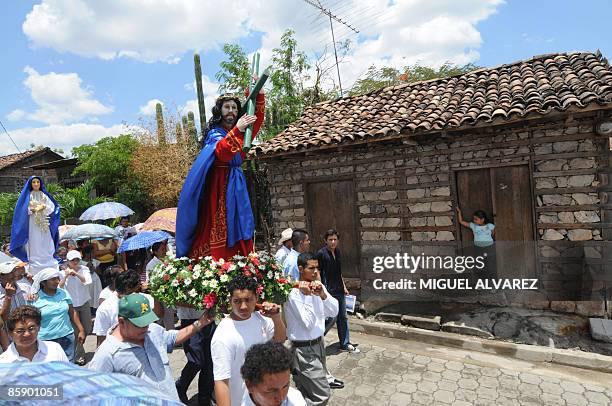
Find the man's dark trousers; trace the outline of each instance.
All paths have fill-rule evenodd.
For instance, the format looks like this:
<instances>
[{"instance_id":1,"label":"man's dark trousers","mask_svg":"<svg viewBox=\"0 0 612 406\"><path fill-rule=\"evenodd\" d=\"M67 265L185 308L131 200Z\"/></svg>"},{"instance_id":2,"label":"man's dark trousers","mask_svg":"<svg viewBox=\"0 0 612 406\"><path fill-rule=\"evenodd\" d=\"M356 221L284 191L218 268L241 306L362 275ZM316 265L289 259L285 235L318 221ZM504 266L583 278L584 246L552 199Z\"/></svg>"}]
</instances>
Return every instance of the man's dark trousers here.
<instances>
[{"instance_id":1,"label":"man's dark trousers","mask_svg":"<svg viewBox=\"0 0 612 406\"><path fill-rule=\"evenodd\" d=\"M339 309L338 314L336 318L336 322L338 333L339 341L342 348L346 349L350 342L349 339L349 332L348 321L346 311L346 299L344 293L336 294L338 293L330 293L338 302Z\"/></svg>"},{"instance_id":2,"label":"man's dark trousers","mask_svg":"<svg viewBox=\"0 0 612 406\"><path fill-rule=\"evenodd\" d=\"M176 382L177 390L182 402L187 403L186 392L194 378L199 371L198 386L198 405L209 405L211 400L214 389L214 382L212 358L210 348L212 337L217 325L213 322L203 328L183 344L183 348L187 359L187 363L183 369L179 378ZM186 319L180 321L181 329L194 323L197 319Z\"/></svg>"}]
</instances>

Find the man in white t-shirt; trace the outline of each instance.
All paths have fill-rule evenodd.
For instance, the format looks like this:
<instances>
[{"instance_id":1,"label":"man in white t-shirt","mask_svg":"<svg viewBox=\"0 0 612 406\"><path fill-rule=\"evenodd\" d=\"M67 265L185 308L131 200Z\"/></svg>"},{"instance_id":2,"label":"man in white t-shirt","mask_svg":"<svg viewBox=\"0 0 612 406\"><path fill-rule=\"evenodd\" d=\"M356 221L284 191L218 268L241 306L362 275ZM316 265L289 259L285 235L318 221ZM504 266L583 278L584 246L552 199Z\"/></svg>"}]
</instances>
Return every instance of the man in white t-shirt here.
<instances>
[{"instance_id":1,"label":"man in white t-shirt","mask_svg":"<svg viewBox=\"0 0 612 406\"><path fill-rule=\"evenodd\" d=\"M264 302L262 305L263 309L260 313L255 311L258 296L257 292L258 284L254 277L238 276L227 285L230 293L231 314L222 320L217 327L212 339L211 350L215 383L215 398L218 406L235 406L240 405L246 391L246 387L240 373L246 352L252 345L262 343L272 339L277 342L284 342L286 338L286 330L280 312L280 305Z\"/></svg>"},{"instance_id":2,"label":"man in white t-shirt","mask_svg":"<svg viewBox=\"0 0 612 406\"><path fill-rule=\"evenodd\" d=\"M241 373L248 391L244 395L241 406L306 406L306 402L298 390L290 386L291 376L291 369L293 365L293 352L280 343L270 341L266 343L253 345L246 353L245 361L241 369Z\"/></svg>"},{"instance_id":3,"label":"man in white t-shirt","mask_svg":"<svg viewBox=\"0 0 612 406\"><path fill-rule=\"evenodd\" d=\"M115 285L116 289L114 293L99 306L96 312L96 317L93 328L93 332L97 337L97 346L99 347L105 339L108 332L112 327L118 323L118 303L120 298L126 295L139 292L140 288L140 281L138 273L132 269L119 274L116 279ZM154 300L149 294L142 294L147 298L151 305L151 309L155 311L154 306Z\"/></svg>"}]
</instances>

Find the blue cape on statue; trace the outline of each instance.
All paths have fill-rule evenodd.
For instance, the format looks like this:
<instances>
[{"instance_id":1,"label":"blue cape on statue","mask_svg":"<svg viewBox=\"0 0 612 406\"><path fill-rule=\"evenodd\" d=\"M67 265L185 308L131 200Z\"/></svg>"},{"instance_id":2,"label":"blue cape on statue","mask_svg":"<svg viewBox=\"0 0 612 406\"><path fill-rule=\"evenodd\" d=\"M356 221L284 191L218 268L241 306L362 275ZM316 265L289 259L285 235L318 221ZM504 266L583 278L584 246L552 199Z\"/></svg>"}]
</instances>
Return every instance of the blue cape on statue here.
<instances>
[{"instance_id":1,"label":"blue cape on statue","mask_svg":"<svg viewBox=\"0 0 612 406\"><path fill-rule=\"evenodd\" d=\"M32 188L31 183L34 178L39 179L40 183L40 190L52 201L55 206L53 213L49 217L49 229L56 248L58 247L59 241L60 209L59 205L52 195L48 193L41 178L37 176L31 176L22 190L17 202L14 212L11 230L10 253L24 262L28 262L28 256L26 247L29 237L29 217L28 210L30 195Z\"/></svg>"},{"instance_id":2,"label":"blue cape on statue","mask_svg":"<svg viewBox=\"0 0 612 406\"><path fill-rule=\"evenodd\" d=\"M226 136L227 132L223 127L215 127L208 132L204 145L188 174L184 183L178 202L176 225L176 257L183 257L188 256L195 238L202 202L208 198L204 194L206 178L216 158L215 152L217 143ZM255 225L245 178L241 168L242 161L241 153L236 153L229 165L230 169L227 184L226 202L227 228L227 247L233 247L239 240L250 240L253 236Z\"/></svg>"}]
</instances>

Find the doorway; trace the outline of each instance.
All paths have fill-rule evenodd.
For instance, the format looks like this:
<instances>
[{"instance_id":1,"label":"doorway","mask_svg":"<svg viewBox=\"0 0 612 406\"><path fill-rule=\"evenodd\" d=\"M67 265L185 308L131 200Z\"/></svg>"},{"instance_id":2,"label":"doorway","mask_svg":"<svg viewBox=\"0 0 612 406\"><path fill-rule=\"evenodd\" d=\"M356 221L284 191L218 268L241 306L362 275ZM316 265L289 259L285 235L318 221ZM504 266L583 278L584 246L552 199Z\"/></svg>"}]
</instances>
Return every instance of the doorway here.
<instances>
[{"instance_id":1,"label":"doorway","mask_svg":"<svg viewBox=\"0 0 612 406\"><path fill-rule=\"evenodd\" d=\"M456 180L457 202L462 211L466 221L471 221L472 214L477 210L484 210L495 225L495 231L497 266L497 273L500 278L506 277L510 278L535 277L536 273L535 248L535 233L533 213L533 200L530 176L530 169L528 165L517 165L489 168L461 170L456 172ZM473 235L470 229L458 225L460 239L464 245L473 241Z\"/></svg>"},{"instance_id":2,"label":"doorway","mask_svg":"<svg viewBox=\"0 0 612 406\"><path fill-rule=\"evenodd\" d=\"M354 183L352 179L340 180L315 182L306 184L306 214L311 234L311 251L315 252L323 246L322 237L328 229L333 228L339 232L340 238L339 248L342 255L342 272L344 277L360 278L359 261L359 230L357 226L355 204Z\"/></svg>"}]
</instances>

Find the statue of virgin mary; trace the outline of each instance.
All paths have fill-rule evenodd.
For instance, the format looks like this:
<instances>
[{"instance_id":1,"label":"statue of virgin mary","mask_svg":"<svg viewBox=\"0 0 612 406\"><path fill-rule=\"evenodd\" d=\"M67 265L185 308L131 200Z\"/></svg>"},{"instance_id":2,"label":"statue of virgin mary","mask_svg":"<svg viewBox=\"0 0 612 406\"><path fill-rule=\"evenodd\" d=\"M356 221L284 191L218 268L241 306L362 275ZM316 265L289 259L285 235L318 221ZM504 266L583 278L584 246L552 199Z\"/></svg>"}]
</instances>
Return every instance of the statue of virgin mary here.
<instances>
[{"instance_id":1,"label":"statue of virgin mary","mask_svg":"<svg viewBox=\"0 0 612 406\"><path fill-rule=\"evenodd\" d=\"M32 176L27 181L18 199L13 216L11 232L10 253L24 262L28 262L30 274L34 275L44 268L57 267L59 261L54 257L59 241L60 206L52 196L46 190L40 177Z\"/></svg>"}]
</instances>

